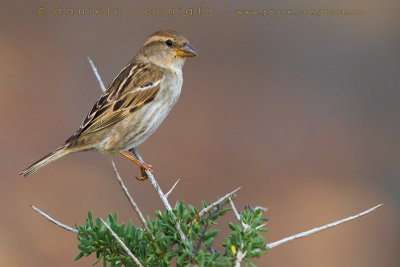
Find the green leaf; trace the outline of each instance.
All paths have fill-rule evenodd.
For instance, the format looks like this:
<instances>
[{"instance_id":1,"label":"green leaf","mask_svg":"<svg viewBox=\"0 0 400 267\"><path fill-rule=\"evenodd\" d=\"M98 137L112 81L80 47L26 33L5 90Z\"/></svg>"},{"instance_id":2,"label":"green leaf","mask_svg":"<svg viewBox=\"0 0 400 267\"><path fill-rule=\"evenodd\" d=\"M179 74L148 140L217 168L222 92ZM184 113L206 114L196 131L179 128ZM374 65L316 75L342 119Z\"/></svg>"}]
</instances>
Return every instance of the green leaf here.
<instances>
[{"instance_id":1,"label":"green leaf","mask_svg":"<svg viewBox=\"0 0 400 267\"><path fill-rule=\"evenodd\" d=\"M176 263L177 263L177 266L181 266L183 263L186 257L186 254L184 253L180 256L179 256Z\"/></svg>"},{"instance_id":2,"label":"green leaf","mask_svg":"<svg viewBox=\"0 0 400 267\"><path fill-rule=\"evenodd\" d=\"M211 238L211 237L215 237L219 234L220 230L216 230L218 229L210 231L206 233L205 232L204 239L205 240Z\"/></svg>"},{"instance_id":3,"label":"green leaf","mask_svg":"<svg viewBox=\"0 0 400 267\"><path fill-rule=\"evenodd\" d=\"M205 262L205 254L203 250L200 250L198 251L197 260L200 266L204 266Z\"/></svg>"},{"instance_id":4,"label":"green leaf","mask_svg":"<svg viewBox=\"0 0 400 267\"><path fill-rule=\"evenodd\" d=\"M228 222L228 225L232 231L236 231L237 230L237 226L232 223L233 222Z\"/></svg>"},{"instance_id":5,"label":"green leaf","mask_svg":"<svg viewBox=\"0 0 400 267\"><path fill-rule=\"evenodd\" d=\"M77 256L76 256L74 260L76 260L74 261L78 260L84 256L84 253L83 252L79 252Z\"/></svg>"},{"instance_id":6,"label":"green leaf","mask_svg":"<svg viewBox=\"0 0 400 267\"><path fill-rule=\"evenodd\" d=\"M102 256L101 254L100 257L96 258L98 259L91 265L95 265L101 260Z\"/></svg>"}]
</instances>

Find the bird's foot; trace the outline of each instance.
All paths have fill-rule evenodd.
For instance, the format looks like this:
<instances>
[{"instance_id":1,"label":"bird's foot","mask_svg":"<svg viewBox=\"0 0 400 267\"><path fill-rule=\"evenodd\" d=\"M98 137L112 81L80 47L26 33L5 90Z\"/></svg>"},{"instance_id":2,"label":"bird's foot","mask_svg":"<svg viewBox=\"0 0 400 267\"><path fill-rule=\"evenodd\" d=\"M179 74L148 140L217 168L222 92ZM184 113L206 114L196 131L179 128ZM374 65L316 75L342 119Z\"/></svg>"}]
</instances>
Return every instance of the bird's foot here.
<instances>
[{"instance_id":1,"label":"bird's foot","mask_svg":"<svg viewBox=\"0 0 400 267\"><path fill-rule=\"evenodd\" d=\"M127 158L139 166L141 170L142 176L142 178L136 178L139 180L143 181L147 179L148 178L146 172L145 172L146 170L152 173L154 172L151 165L146 163L139 160L135 157L127 152L120 152L120 154Z\"/></svg>"},{"instance_id":2,"label":"bird's foot","mask_svg":"<svg viewBox=\"0 0 400 267\"><path fill-rule=\"evenodd\" d=\"M146 170L150 172L151 173L153 173L154 172L152 168L152 165L142 162L141 163L139 166L140 167L142 172Z\"/></svg>"},{"instance_id":3,"label":"bird's foot","mask_svg":"<svg viewBox=\"0 0 400 267\"><path fill-rule=\"evenodd\" d=\"M148 176L146 172L146 169L142 168L141 169L141 177L139 178L135 176L135 178L139 181L144 181L148 179Z\"/></svg>"}]
</instances>

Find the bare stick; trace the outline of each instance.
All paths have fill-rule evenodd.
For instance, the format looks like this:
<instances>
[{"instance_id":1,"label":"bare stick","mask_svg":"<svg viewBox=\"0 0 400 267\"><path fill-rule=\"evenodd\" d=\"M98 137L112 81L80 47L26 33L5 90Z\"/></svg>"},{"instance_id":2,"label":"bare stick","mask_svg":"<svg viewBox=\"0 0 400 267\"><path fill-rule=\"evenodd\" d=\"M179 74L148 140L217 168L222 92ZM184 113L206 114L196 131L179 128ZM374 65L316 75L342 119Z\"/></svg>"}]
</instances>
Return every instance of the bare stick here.
<instances>
[{"instance_id":1,"label":"bare stick","mask_svg":"<svg viewBox=\"0 0 400 267\"><path fill-rule=\"evenodd\" d=\"M262 228L267 225L267 223L263 223L265 224L262 224L256 227L255 229L257 230L261 228Z\"/></svg>"},{"instance_id":2,"label":"bare stick","mask_svg":"<svg viewBox=\"0 0 400 267\"><path fill-rule=\"evenodd\" d=\"M227 198L229 199L231 206L233 210L238 221L239 222L241 223L241 218L231 198L232 197Z\"/></svg>"},{"instance_id":3,"label":"bare stick","mask_svg":"<svg viewBox=\"0 0 400 267\"><path fill-rule=\"evenodd\" d=\"M170 197L169 196L172 192L178 183L179 183L180 179L178 179L172 187L165 195L166 198Z\"/></svg>"},{"instance_id":4,"label":"bare stick","mask_svg":"<svg viewBox=\"0 0 400 267\"><path fill-rule=\"evenodd\" d=\"M265 212L266 210L267 212L267 208L262 207L260 206L256 206L255 208L254 206L254 211L258 210L259 209L260 209Z\"/></svg>"},{"instance_id":5,"label":"bare stick","mask_svg":"<svg viewBox=\"0 0 400 267\"><path fill-rule=\"evenodd\" d=\"M338 225L358 218L369 213L382 206L384 204L380 204L376 206L358 214L326 225L319 227L291 236L269 244L266 245L270 248L272 248L278 246L289 241L304 237L313 234L327 229Z\"/></svg>"},{"instance_id":6,"label":"bare stick","mask_svg":"<svg viewBox=\"0 0 400 267\"><path fill-rule=\"evenodd\" d=\"M118 236L111 228L102 218L101 220L105 226L108 230L121 246L130 257L139 267L143 267L143 266L140 262L133 254L129 249L122 241Z\"/></svg>"},{"instance_id":7,"label":"bare stick","mask_svg":"<svg viewBox=\"0 0 400 267\"><path fill-rule=\"evenodd\" d=\"M172 212L172 208L169 203L162 190L155 179L151 172L147 170L145 170L147 175L151 182L153 186L156 190L160 197L163 203L167 210ZM133 152L139 161L144 162L137 149L136 148L132 148Z\"/></svg>"},{"instance_id":8,"label":"bare stick","mask_svg":"<svg viewBox=\"0 0 400 267\"><path fill-rule=\"evenodd\" d=\"M60 227L72 232L75 232L73 233L78 234L78 230L75 229L60 222L54 219L45 213L43 212L39 209L32 205L31 206L34 210L40 214L48 220L53 223Z\"/></svg>"},{"instance_id":9,"label":"bare stick","mask_svg":"<svg viewBox=\"0 0 400 267\"><path fill-rule=\"evenodd\" d=\"M176 218L175 214L172 212L172 208L167 199L161 188L158 184L156 180L151 172L147 170L145 170L145 171L153 186L157 192L167 210L171 212L175 219ZM181 238L184 242L188 244L188 240L186 236L183 232L179 223L180 222L176 222L175 225L179 233ZM133 148L132 150L133 152L139 161L144 162L137 149Z\"/></svg>"},{"instance_id":10,"label":"bare stick","mask_svg":"<svg viewBox=\"0 0 400 267\"><path fill-rule=\"evenodd\" d=\"M123 182L118 171L117 170L116 166L113 160L112 159L112 163L117 179L125 194L135 211L142 223L145 228L149 231L149 229L146 223L146 221L138 206L135 201L134 201L127 188Z\"/></svg>"},{"instance_id":11,"label":"bare stick","mask_svg":"<svg viewBox=\"0 0 400 267\"><path fill-rule=\"evenodd\" d=\"M238 221L242 224L244 230L248 229L249 227L249 225L248 225L242 221L241 217L238 212L230 196L229 199L229 200L232 208Z\"/></svg>"},{"instance_id":12,"label":"bare stick","mask_svg":"<svg viewBox=\"0 0 400 267\"><path fill-rule=\"evenodd\" d=\"M240 187L238 187L238 188L227 194L215 202L203 209L199 212L199 216L201 216L216 206L232 196L232 195L240 189L242 188Z\"/></svg>"},{"instance_id":13,"label":"bare stick","mask_svg":"<svg viewBox=\"0 0 400 267\"><path fill-rule=\"evenodd\" d=\"M172 208L169 203L162 190L158 184L152 173L146 170L146 173L150 180L154 188L155 188L159 195L167 210L176 218L175 214L173 213ZM188 244L188 240L185 234L184 234L178 221L175 224L176 227L179 233L181 238L184 242Z\"/></svg>"},{"instance_id":14,"label":"bare stick","mask_svg":"<svg viewBox=\"0 0 400 267\"><path fill-rule=\"evenodd\" d=\"M103 83L101 78L97 70L97 69L94 64L90 57L89 56L87 57L89 62L96 77L100 85L102 91L104 92L106 91L106 87L104 85L104 83Z\"/></svg>"},{"instance_id":15,"label":"bare stick","mask_svg":"<svg viewBox=\"0 0 400 267\"><path fill-rule=\"evenodd\" d=\"M238 222L242 224L244 230L246 230L249 226L242 221L241 217L238 212L230 196L229 198L230 204L235 214L236 218L238 221ZM235 267L240 267L241 265L241 263L246 256L247 252L247 251L242 252L241 248L237 251ZM241 247L243 247L243 244L241 244Z\"/></svg>"},{"instance_id":16,"label":"bare stick","mask_svg":"<svg viewBox=\"0 0 400 267\"><path fill-rule=\"evenodd\" d=\"M235 267L240 267L241 265L241 263L245 257L247 253L247 251L243 252L240 250L239 249L237 253Z\"/></svg>"}]
</instances>

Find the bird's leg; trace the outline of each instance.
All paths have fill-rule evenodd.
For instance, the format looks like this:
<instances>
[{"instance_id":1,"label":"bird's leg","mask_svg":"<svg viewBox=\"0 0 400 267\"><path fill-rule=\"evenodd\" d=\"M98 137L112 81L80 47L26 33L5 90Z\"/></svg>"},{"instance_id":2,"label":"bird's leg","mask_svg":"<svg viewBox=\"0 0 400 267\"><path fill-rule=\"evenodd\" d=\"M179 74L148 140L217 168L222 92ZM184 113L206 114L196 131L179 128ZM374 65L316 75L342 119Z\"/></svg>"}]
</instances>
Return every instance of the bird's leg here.
<instances>
[{"instance_id":1,"label":"bird's leg","mask_svg":"<svg viewBox=\"0 0 400 267\"><path fill-rule=\"evenodd\" d=\"M141 161L132 155L125 151L126 152L120 152L120 154L127 158L136 164L140 167L142 176L141 178L137 178L138 180L143 181L147 179L148 178L146 173L145 171L147 170L153 173L152 166Z\"/></svg>"},{"instance_id":2,"label":"bird's leg","mask_svg":"<svg viewBox=\"0 0 400 267\"><path fill-rule=\"evenodd\" d=\"M125 151L126 152L120 152L120 154L127 158L136 164L141 168L145 168L144 169L149 171L152 173L153 173L152 166L149 164L147 164L137 159L137 158Z\"/></svg>"},{"instance_id":3,"label":"bird's leg","mask_svg":"<svg viewBox=\"0 0 400 267\"><path fill-rule=\"evenodd\" d=\"M146 169L141 167L141 178L135 177L136 179L140 181L144 181L148 179L148 175L146 173ZM144 163L144 162L140 154L139 155L139 151L134 147L129 150L130 151L135 155L135 156L138 160ZM152 166L150 165L149 165L150 167Z\"/></svg>"}]
</instances>

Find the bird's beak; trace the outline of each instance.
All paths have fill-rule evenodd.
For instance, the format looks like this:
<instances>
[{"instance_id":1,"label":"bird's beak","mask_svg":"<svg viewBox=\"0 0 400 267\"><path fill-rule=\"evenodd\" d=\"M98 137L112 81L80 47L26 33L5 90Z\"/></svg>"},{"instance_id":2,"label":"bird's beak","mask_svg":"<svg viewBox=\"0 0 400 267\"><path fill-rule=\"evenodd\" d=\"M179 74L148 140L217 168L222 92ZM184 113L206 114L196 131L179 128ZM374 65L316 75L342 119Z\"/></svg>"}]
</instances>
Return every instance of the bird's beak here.
<instances>
[{"instance_id":1,"label":"bird's beak","mask_svg":"<svg viewBox=\"0 0 400 267\"><path fill-rule=\"evenodd\" d=\"M176 49L176 54L181 57L193 57L197 55L197 51L189 44L191 43L187 43L183 48L180 48Z\"/></svg>"}]
</instances>

